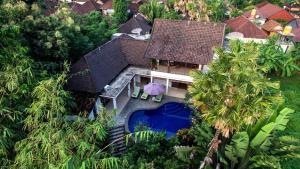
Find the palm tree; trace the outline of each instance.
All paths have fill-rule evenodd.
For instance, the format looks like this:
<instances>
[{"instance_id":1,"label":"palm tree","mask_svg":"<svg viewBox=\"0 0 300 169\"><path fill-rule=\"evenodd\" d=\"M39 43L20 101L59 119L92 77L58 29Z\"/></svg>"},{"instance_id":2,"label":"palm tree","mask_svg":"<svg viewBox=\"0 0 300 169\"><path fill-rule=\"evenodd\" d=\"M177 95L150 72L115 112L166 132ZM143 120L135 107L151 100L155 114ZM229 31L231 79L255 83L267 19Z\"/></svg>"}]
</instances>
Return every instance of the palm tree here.
<instances>
[{"instance_id":1,"label":"palm tree","mask_svg":"<svg viewBox=\"0 0 300 169\"><path fill-rule=\"evenodd\" d=\"M279 88L279 84L268 81L259 70L263 69L257 64L258 54L258 48L253 44L244 45L240 42L234 41L230 43L230 50L228 51L219 48L215 50L219 58L209 65L209 72L205 74L198 72L193 72L194 82L188 90L192 97L192 103L200 112L200 117L207 123L216 129L215 135L211 142L209 150L200 168L202 168L207 164L212 162L211 158L213 154L218 148L220 142L219 138L222 133L223 137L227 138L236 132L242 129L246 125L254 124L259 118L263 118L269 116L273 111L273 103L280 98L275 91Z\"/></svg>"},{"instance_id":2,"label":"palm tree","mask_svg":"<svg viewBox=\"0 0 300 169\"><path fill-rule=\"evenodd\" d=\"M144 14L147 18L148 19L153 23L155 18L161 18L163 15L164 9L164 5L160 4L157 0L152 0L148 3L146 3L142 5L139 7L139 11Z\"/></svg>"},{"instance_id":3,"label":"palm tree","mask_svg":"<svg viewBox=\"0 0 300 169\"><path fill-rule=\"evenodd\" d=\"M193 1L187 0L177 0L174 4L174 6L175 10L180 11L184 16L189 18L191 20L204 21L209 22L210 20L208 14L207 4L206 4L205 0L191 0Z\"/></svg>"}]
</instances>

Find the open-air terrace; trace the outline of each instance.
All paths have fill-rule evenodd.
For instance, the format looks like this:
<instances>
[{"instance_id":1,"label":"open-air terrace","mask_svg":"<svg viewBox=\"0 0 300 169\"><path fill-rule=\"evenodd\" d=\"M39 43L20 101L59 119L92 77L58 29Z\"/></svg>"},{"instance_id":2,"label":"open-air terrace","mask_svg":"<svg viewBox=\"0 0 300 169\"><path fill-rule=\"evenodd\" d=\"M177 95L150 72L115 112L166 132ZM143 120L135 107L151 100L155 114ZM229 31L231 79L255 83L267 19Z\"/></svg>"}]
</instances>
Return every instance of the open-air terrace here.
<instances>
[{"instance_id":1,"label":"open-air terrace","mask_svg":"<svg viewBox=\"0 0 300 169\"><path fill-rule=\"evenodd\" d=\"M194 68L194 69L191 68L179 66L171 66L168 68L169 67L164 65L160 65L155 68L158 68L153 70L164 72L167 72L175 74L186 75L190 75L191 71L196 70L198 69Z\"/></svg>"},{"instance_id":2,"label":"open-air terrace","mask_svg":"<svg viewBox=\"0 0 300 169\"><path fill-rule=\"evenodd\" d=\"M173 81L182 81L190 84L194 80L190 76L174 74L149 70L150 69L141 68L130 66L120 73L106 88L100 95L100 97L105 98L110 100L106 106L108 110L116 109L118 113L122 111L130 97L133 91L134 86L139 86L142 90L145 84L142 82L137 82L135 78L137 76L141 76L150 78L150 82L156 82L156 79L160 79L160 84L166 86L166 91L165 95L171 96L173 97L184 98L187 91L183 89L172 87L169 84Z\"/></svg>"}]
</instances>

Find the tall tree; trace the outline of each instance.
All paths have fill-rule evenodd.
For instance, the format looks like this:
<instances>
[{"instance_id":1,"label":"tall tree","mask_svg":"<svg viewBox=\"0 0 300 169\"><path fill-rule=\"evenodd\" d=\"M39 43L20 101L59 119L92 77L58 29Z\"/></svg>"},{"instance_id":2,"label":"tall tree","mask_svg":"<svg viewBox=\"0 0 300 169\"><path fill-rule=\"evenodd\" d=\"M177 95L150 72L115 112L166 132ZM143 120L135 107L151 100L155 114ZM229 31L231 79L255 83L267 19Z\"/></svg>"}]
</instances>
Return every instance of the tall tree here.
<instances>
[{"instance_id":1,"label":"tall tree","mask_svg":"<svg viewBox=\"0 0 300 169\"><path fill-rule=\"evenodd\" d=\"M89 120L82 116L71 116L70 108L72 104L72 100L69 93L63 89L67 77L65 71L63 73L40 82L38 86L36 86L32 94L34 100L30 107L28 110L29 115L25 118L25 125L29 133L26 138L20 141L16 145L16 156L13 168L84 168L94 168L113 169L118 168L119 163L117 158L111 157L111 153L108 151L98 151L106 144L107 136L107 129L111 124L111 113L106 113L103 108L101 114L96 120Z\"/></svg>"},{"instance_id":2,"label":"tall tree","mask_svg":"<svg viewBox=\"0 0 300 169\"><path fill-rule=\"evenodd\" d=\"M13 5L9 3L6 3L0 6L0 83L0 161L1 167L5 167L11 163L13 158L13 149L15 142L24 137L24 134L22 130L22 121L26 114L25 109L31 100L29 96L35 80L34 75L34 64L28 55L28 48L21 44L22 38L21 28L19 22L23 16L23 14L27 12L26 8L26 4L22 2Z\"/></svg>"},{"instance_id":3,"label":"tall tree","mask_svg":"<svg viewBox=\"0 0 300 169\"><path fill-rule=\"evenodd\" d=\"M114 11L113 16L117 23L118 24L124 23L128 18L128 4L127 0L113 0L113 7Z\"/></svg>"},{"instance_id":4,"label":"tall tree","mask_svg":"<svg viewBox=\"0 0 300 169\"><path fill-rule=\"evenodd\" d=\"M241 130L244 126L254 124L258 119L270 116L273 112L273 108L274 102L280 99L280 98L275 91L279 88L279 84L271 82L265 78L263 74L260 72L261 68L257 63L258 57L258 48L253 44L244 45L240 42L235 41L230 43L230 50L225 52L225 49L216 49L216 54L218 55L219 59L213 61L208 72L204 74L199 72L193 72L194 81L189 91L192 96L192 101L195 107L199 109L200 113L197 115L204 119L203 120L216 129L216 132L206 157L204 161L203 165L209 162L213 154L218 148L220 142L219 137L221 133L226 139L234 133Z\"/></svg>"}]
</instances>

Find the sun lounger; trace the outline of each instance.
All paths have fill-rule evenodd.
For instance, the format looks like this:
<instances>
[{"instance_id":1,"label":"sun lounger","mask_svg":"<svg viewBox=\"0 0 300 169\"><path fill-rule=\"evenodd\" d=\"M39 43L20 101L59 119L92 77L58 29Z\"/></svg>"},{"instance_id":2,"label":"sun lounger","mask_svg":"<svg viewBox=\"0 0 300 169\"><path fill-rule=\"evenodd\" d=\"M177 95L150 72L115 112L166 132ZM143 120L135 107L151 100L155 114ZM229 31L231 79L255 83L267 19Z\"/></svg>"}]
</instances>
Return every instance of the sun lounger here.
<instances>
[{"instance_id":1,"label":"sun lounger","mask_svg":"<svg viewBox=\"0 0 300 169\"><path fill-rule=\"evenodd\" d=\"M164 94L159 94L161 95L158 95L152 98L153 101L156 102L160 103L162 101L163 95Z\"/></svg>"},{"instance_id":2,"label":"sun lounger","mask_svg":"<svg viewBox=\"0 0 300 169\"><path fill-rule=\"evenodd\" d=\"M141 97L142 100L147 100L147 99L149 95L148 93L144 92Z\"/></svg>"},{"instance_id":3,"label":"sun lounger","mask_svg":"<svg viewBox=\"0 0 300 169\"><path fill-rule=\"evenodd\" d=\"M134 90L131 96L133 98L138 98L140 91L140 87L134 87Z\"/></svg>"}]
</instances>

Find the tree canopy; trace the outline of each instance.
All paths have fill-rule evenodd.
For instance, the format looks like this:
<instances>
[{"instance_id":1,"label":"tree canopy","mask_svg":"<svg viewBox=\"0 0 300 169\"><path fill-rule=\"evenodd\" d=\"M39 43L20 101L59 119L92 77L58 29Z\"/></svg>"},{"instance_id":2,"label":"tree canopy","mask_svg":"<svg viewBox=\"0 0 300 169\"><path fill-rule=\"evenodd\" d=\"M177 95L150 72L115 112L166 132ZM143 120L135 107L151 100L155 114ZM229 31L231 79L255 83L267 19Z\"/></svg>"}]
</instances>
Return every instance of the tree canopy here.
<instances>
[{"instance_id":1,"label":"tree canopy","mask_svg":"<svg viewBox=\"0 0 300 169\"><path fill-rule=\"evenodd\" d=\"M126 0L113 0L113 7L114 11L113 16L117 23L120 24L124 23L128 18L128 1Z\"/></svg>"}]
</instances>

